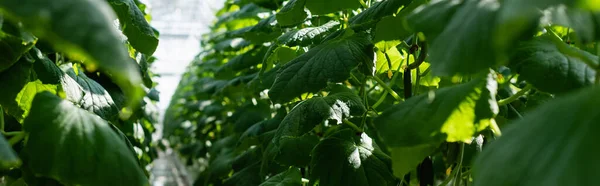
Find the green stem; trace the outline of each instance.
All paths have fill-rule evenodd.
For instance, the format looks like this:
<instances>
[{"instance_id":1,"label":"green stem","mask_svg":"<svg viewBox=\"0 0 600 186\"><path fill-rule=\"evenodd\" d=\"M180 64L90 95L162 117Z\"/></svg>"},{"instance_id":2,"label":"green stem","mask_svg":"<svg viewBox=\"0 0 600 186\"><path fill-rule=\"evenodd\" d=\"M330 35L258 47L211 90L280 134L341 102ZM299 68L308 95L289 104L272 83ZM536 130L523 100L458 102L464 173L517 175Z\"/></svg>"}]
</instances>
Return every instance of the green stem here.
<instances>
[{"instance_id":1,"label":"green stem","mask_svg":"<svg viewBox=\"0 0 600 186\"><path fill-rule=\"evenodd\" d=\"M522 96L533 87L531 84L527 84L527 86L520 90L518 92L511 96L505 99L498 101L498 105L501 106L506 105L516 100L520 97Z\"/></svg>"},{"instance_id":2,"label":"green stem","mask_svg":"<svg viewBox=\"0 0 600 186\"><path fill-rule=\"evenodd\" d=\"M12 146L19 142L23 139L24 139L25 135L25 132L21 131L19 133L14 135L15 136L9 139L11 140L8 140L8 143Z\"/></svg>"},{"instance_id":3,"label":"green stem","mask_svg":"<svg viewBox=\"0 0 600 186\"><path fill-rule=\"evenodd\" d=\"M4 132L5 125L4 118L4 112L2 106L0 106L0 132Z\"/></svg>"},{"instance_id":4,"label":"green stem","mask_svg":"<svg viewBox=\"0 0 600 186\"><path fill-rule=\"evenodd\" d=\"M379 78L377 76L373 76L373 78L378 84L380 86L385 90L393 97L397 100L400 101L401 101L401 99L399 95L393 90L384 82Z\"/></svg>"},{"instance_id":5,"label":"green stem","mask_svg":"<svg viewBox=\"0 0 600 186\"><path fill-rule=\"evenodd\" d=\"M1 133L5 136L15 136L19 134L23 133L23 131L13 131L9 132L3 132Z\"/></svg>"},{"instance_id":6,"label":"green stem","mask_svg":"<svg viewBox=\"0 0 600 186\"><path fill-rule=\"evenodd\" d=\"M382 105L382 103L386 98L388 94L387 93L387 92L383 94L380 98L372 107L374 109L376 109L381 103Z\"/></svg>"},{"instance_id":7,"label":"green stem","mask_svg":"<svg viewBox=\"0 0 600 186\"><path fill-rule=\"evenodd\" d=\"M355 124L346 119L344 119L343 122L345 124L352 128L356 131L358 132L362 132L364 131Z\"/></svg>"},{"instance_id":8,"label":"green stem","mask_svg":"<svg viewBox=\"0 0 600 186\"><path fill-rule=\"evenodd\" d=\"M451 175L447 178L440 184L438 185L443 186L448 185L448 183L454 179L455 180L462 167L462 165L464 154L464 143L461 143L461 145L459 155L459 162L455 168L452 171Z\"/></svg>"}]
</instances>

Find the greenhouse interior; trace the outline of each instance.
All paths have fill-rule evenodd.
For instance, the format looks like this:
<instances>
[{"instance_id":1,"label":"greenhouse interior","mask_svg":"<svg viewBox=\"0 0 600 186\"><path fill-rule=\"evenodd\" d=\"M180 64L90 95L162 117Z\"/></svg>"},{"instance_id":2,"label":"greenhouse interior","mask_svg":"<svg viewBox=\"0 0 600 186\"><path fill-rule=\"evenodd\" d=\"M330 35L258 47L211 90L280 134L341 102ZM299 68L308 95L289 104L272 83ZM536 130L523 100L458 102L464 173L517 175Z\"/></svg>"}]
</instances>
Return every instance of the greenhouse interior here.
<instances>
[{"instance_id":1,"label":"greenhouse interior","mask_svg":"<svg viewBox=\"0 0 600 186\"><path fill-rule=\"evenodd\" d=\"M600 135L592 134L600 129L600 0L189 0L0 0L0 186L543 186L594 186L600 176Z\"/></svg>"}]
</instances>

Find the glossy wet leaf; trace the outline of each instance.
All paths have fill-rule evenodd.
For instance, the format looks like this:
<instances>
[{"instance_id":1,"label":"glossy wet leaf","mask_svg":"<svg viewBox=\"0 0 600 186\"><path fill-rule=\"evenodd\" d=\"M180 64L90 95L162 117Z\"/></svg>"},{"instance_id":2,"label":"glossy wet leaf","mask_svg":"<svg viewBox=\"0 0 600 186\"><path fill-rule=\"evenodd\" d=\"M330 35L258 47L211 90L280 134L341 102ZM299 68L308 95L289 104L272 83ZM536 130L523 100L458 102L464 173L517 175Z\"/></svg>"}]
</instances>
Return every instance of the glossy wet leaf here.
<instances>
[{"instance_id":1,"label":"glossy wet leaf","mask_svg":"<svg viewBox=\"0 0 600 186\"><path fill-rule=\"evenodd\" d=\"M306 17L308 16L304 9L304 6L306 2L306 0L291 0L276 14L276 18L277 20L279 25L284 26L292 26L303 23L304 22Z\"/></svg>"},{"instance_id":2,"label":"glossy wet leaf","mask_svg":"<svg viewBox=\"0 0 600 186\"><path fill-rule=\"evenodd\" d=\"M110 124L93 114L77 107L71 103L47 92L43 92L36 95L33 101L30 114L24 121L24 129L29 135L25 148L29 167L35 174L54 178L65 184L94 185L149 185L147 178L134 155L122 137L111 128ZM77 149L77 153L73 153L72 149Z\"/></svg>"},{"instance_id":3,"label":"glossy wet leaf","mask_svg":"<svg viewBox=\"0 0 600 186\"><path fill-rule=\"evenodd\" d=\"M134 0L107 0L110 4L117 15L122 28L123 32L127 37L127 39L132 46L137 50L143 53L148 55L152 55L156 49L158 45L158 37L155 35L154 30L148 23L145 18L143 12L139 9Z\"/></svg>"},{"instance_id":4,"label":"glossy wet leaf","mask_svg":"<svg viewBox=\"0 0 600 186\"><path fill-rule=\"evenodd\" d=\"M593 134L600 128L597 124L600 120L597 106L600 102L598 95L600 90L596 87L578 91L544 104L534 111L529 113L503 131L503 136L483 149L482 154L476 159L474 177L475 185L497 186L504 185L594 185L600 163L596 157L600 156L597 144L597 135Z\"/></svg>"},{"instance_id":5,"label":"glossy wet leaf","mask_svg":"<svg viewBox=\"0 0 600 186\"><path fill-rule=\"evenodd\" d=\"M521 43L511 59L510 67L520 74L520 78L535 86L539 90L551 93L563 93L584 87L593 85L595 80L596 72L583 61L585 60L598 61L598 57L585 51L580 50L563 43L559 43L553 42L550 35L543 35L532 40ZM573 51L567 51L563 48L571 49Z\"/></svg>"},{"instance_id":6,"label":"glossy wet leaf","mask_svg":"<svg viewBox=\"0 0 600 186\"><path fill-rule=\"evenodd\" d=\"M0 2L0 7L12 21L21 21L25 27L38 37L51 41L52 46L59 51L64 52L72 58L85 61L89 68L94 69L98 68L103 71L112 75L113 80L125 91L129 99L129 103L135 105L143 93L140 86L141 78L137 65L134 60L130 58L126 48L113 24L115 17L113 12L106 2L102 1L76 0L57 0L53 1L39 0L8 0Z\"/></svg>"},{"instance_id":7,"label":"glossy wet leaf","mask_svg":"<svg viewBox=\"0 0 600 186\"><path fill-rule=\"evenodd\" d=\"M260 186L301 186L302 184L302 176L300 170L296 168L292 168L286 171L269 178L269 179L259 185Z\"/></svg>"},{"instance_id":8,"label":"glossy wet leaf","mask_svg":"<svg viewBox=\"0 0 600 186\"><path fill-rule=\"evenodd\" d=\"M321 39L325 36L325 34L329 33L340 25L340 23L336 21L331 21L327 23L320 26L303 28L287 32L281 36L277 39L279 43L284 44L288 46L307 46L313 44L319 43Z\"/></svg>"},{"instance_id":9,"label":"glossy wet leaf","mask_svg":"<svg viewBox=\"0 0 600 186\"><path fill-rule=\"evenodd\" d=\"M312 185L317 184L327 186L344 186L348 185L357 186L392 186L396 185L395 179L391 171L391 160L389 156L382 152L370 137L364 133L357 136L353 130L345 129L337 132L327 137L316 146L312 153L310 180Z\"/></svg>"},{"instance_id":10,"label":"glossy wet leaf","mask_svg":"<svg viewBox=\"0 0 600 186\"><path fill-rule=\"evenodd\" d=\"M275 102L286 102L306 92L315 92L325 88L328 82L341 82L349 78L351 70L362 63L373 63L373 45L365 38L358 36L352 36L347 38L330 41L317 46L293 60L285 64L278 73L274 83L269 91L269 97Z\"/></svg>"},{"instance_id":11,"label":"glossy wet leaf","mask_svg":"<svg viewBox=\"0 0 600 186\"><path fill-rule=\"evenodd\" d=\"M468 83L442 88L428 94L424 94L409 98L404 102L394 106L384 111L374 122L382 138L389 147L412 147L420 145L434 144L438 144L444 141L453 142L460 141L465 142L469 142L476 133L491 125L495 125L494 118L498 111L496 100L497 83L491 73L485 78L481 78L475 79ZM404 131L399 133L396 131Z\"/></svg>"}]
</instances>

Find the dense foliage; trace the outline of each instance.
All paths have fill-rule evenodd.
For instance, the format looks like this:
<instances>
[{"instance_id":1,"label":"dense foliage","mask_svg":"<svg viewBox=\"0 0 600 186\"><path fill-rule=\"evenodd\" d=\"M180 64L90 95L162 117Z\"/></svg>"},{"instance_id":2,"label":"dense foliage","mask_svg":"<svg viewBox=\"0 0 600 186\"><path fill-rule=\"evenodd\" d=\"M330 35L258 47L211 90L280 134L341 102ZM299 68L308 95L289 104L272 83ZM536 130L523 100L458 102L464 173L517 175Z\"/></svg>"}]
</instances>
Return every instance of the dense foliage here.
<instances>
[{"instance_id":1,"label":"dense foliage","mask_svg":"<svg viewBox=\"0 0 600 186\"><path fill-rule=\"evenodd\" d=\"M194 185L324 185L362 186L401 185L595 185L599 170L597 137L594 133L600 121L596 107L600 100L600 90L594 84L599 83L600 23L600 2L592 0L278 0L229 0L217 14L218 18L212 27L212 32L202 39L203 50L186 70L165 117L165 137L199 173Z\"/></svg>"},{"instance_id":2,"label":"dense foliage","mask_svg":"<svg viewBox=\"0 0 600 186\"><path fill-rule=\"evenodd\" d=\"M152 56L158 44L158 33L146 22L151 18L145 12L146 5L136 0L1 0L0 8L0 111L0 182L9 186L66 185L124 185L133 186L149 185L147 166L157 155L151 139L158 114L155 104L158 97L149 67L154 60Z\"/></svg>"}]
</instances>

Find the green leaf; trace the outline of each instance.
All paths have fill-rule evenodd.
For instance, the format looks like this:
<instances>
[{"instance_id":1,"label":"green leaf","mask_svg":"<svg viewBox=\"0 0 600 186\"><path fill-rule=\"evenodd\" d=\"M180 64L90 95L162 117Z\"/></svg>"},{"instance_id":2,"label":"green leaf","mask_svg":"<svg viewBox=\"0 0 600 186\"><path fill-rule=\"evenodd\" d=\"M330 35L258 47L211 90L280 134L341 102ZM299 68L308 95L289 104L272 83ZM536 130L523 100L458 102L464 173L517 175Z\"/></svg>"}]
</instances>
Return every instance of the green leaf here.
<instances>
[{"instance_id":1,"label":"green leaf","mask_svg":"<svg viewBox=\"0 0 600 186\"><path fill-rule=\"evenodd\" d=\"M225 74L229 74L243 70L261 63L263 58L266 53L265 47L261 47L257 49L250 50L240 55L238 55L230 59L223 65L217 69L216 75L217 77L220 75Z\"/></svg>"},{"instance_id":2,"label":"green leaf","mask_svg":"<svg viewBox=\"0 0 600 186\"><path fill-rule=\"evenodd\" d=\"M382 50L377 50L376 53L377 58L376 63L376 74L387 74L389 70L394 71L398 71L399 67L406 64L404 63L406 62L402 53L398 51L396 47L391 47L390 49L385 52L380 51ZM390 60L390 63L388 63L386 56L386 53ZM409 57L413 62L414 60L413 56ZM391 64L391 68L390 65L388 64Z\"/></svg>"},{"instance_id":3,"label":"green leaf","mask_svg":"<svg viewBox=\"0 0 600 186\"><path fill-rule=\"evenodd\" d=\"M396 185L395 179L391 171L391 161L390 157L383 153L370 137L363 132L359 137L351 129L343 129L322 140L315 148L312 153L310 180L312 185L318 184L325 186L341 186L350 185L373 186L391 186Z\"/></svg>"},{"instance_id":4,"label":"green leaf","mask_svg":"<svg viewBox=\"0 0 600 186\"><path fill-rule=\"evenodd\" d=\"M406 20L408 26L415 32L422 32L426 35L428 40L432 40L436 38L436 36L443 32L446 27L455 13L462 3L462 0L447 0L443 1L432 1L430 4L422 5L415 9L411 14L407 15Z\"/></svg>"},{"instance_id":5,"label":"green leaf","mask_svg":"<svg viewBox=\"0 0 600 186\"><path fill-rule=\"evenodd\" d=\"M495 74L491 73L485 78L475 79L468 83L439 89L429 94L424 94L407 99L404 103L394 106L384 111L374 122L382 138L389 147L412 147L420 145L433 144L438 144L444 141L453 142L459 141L466 142L470 142L474 134L484 129L490 125L494 125L494 117L498 112L499 109L495 100L497 88L497 84L494 78ZM396 131L404 131L400 133Z\"/></svg>"},{"instance_id":6,"label":"green leaf","mask_svg":"<svg viewBox=\"0 0 600 186\"><path fill-rule=\"evenodd\" d=\"M22 163L21 162L17 155L6 140L2 134L0 134L0 170L2 170L18 166Z\"/></svg>"},{"instance_id":7,"label":"green leaf","mask_svg":"<svg viewBox=\"0 0 600 186\"><path fill-rule=\"evenodd\" d=\"M514 185L596 185L595 178L600 167L596 166L600 163L596 157L600 156L600 152L597 145L598 137L596 133L600 128L599 110L595 108L600 102L599 96L600 90L597 86L578 91L557 99L547 102L534 111L530 112L521 119L508 126L503 132L503 136L484 148L482 152L475 162L474 171L475 185L495 186Z\"/></svg>"},{"instance_id":8,"label":"green leaf","mask_svg":"<svg viewBox=\"0 0 600 186\"><path fill-rule=\"evenodd\" d=\"M147 178L134 155L122 137L111 128L110 124L90 112L83 110L60 98L47 92L43 92L36 95L33 101L30 114L25 120L23 125L24 129L29 135L25 149L29 167L35 174L48 177L54 178L64 184L71 185L130 185L134 186L143 185L149 185ZM77 153L73 153L73 149L77 149Z\"/></svg>"},{"instance_id":9,"label":"green leaf","mask_svg":"<svg viewBox=\"0 0 600 186\"><path fill-rule=\"evenodd\" d=\"M235 30L246 27L254 25L260 21L258 14L268 12L270 12L270 10L260 7L255 4L251 3L243 6L239 10L225 14L220 16L215 24L215 27L220 27L223 25L229 30Z\"/></svg>"},{"instance_id":10,"label":"green leaf","mask_svg":"<svg viewBox=\"0 0 600 186\"><path fill-rule=\"evenodd\" d=\"M297 168L291 168L284 172L283 172L271 177L267 180L259 185L260 186L301 186L302 184L302 176L300 170Z\"/></svg>"},{"instance_id":11,"label":"green leaf","mask_svg":"<svg viewBox=\"0 0 600 186\"><path fill-rule=\"evenodd\" d=\"M406 5L412 1L408 0L386 0L377 3L373 5L359 14L349 19L350 25L355 26L372 23L377 21L383 17L392 15L398 12L399 8ZM397 26L399 25L394 25Z\"/></svg>"},{"instance_id":12,"label":"green leaf","mask_svg":"<svg viewBox=\"0 0 600 186\"><path fill-rule=\"evenodd\" d=\"M552 23L572 28L575 30L578 41L584 44L587 44L600 39L600 29L598 29L600 25L600 13L588 11L572 8L568 8L564 6L557 6L549 10Z\"/></svg>"},{"instance_id":13,"label":"green leaf","mask_svg":"<svg viewBox=\"0 0 600 186\"><path fill-rule=\"evenodd\" d=\"M495 0L486 0L482 1L476 0L467 0L456 12L440 34L438 35L434 33L431 40L427 34L427 39L430 44L429 61L431 64L433 75L451 76L458 74L475 74L486 70L498 64L499 57L492 43L488 40L493 37L495 26L488 23L494 23L496 19L497 11L501 5ZM425 24L435 24L435 22L428 22ZM444 10L450 11L452 7ZM442 18L433 18L437 20Z\"/></svg>"},{"instance_id":14,"label":"green leaf","mask_svg":"<svg viewBox=\"0 0 600 186\"><path fill-rule=\"evenodd\" d=\"M375 27L375 31L373 41L376 47L385 52L389 49L401 43L405 39L412 34L406 23L406 17L411 13L418 7L427 2L429 0L416 0L411 2L406 7L402 8L398 14L394 16L388 16L384 17L378 21Z\"/></svg>"},{"instance_id":15,"label":"green leaf","mask_svg":"<svg viewBox=\"0 0 600 186\"><path fill-rule=\"evenodd\" d=\"M315 135L311 134L306 134L299 137L291 136L283 136L278 139L278 143L277 147L279 148L276 154L274 155L275 161L283 165L286 165L300 167L307 166L310 161L310 153L319 141L319 137Z\"/></svg>"},{"instance_id":16,"label":"green leaf","mask_svg":"<svg viewBox=\"0 0 600 186\"><path fill-rule=\"evenodd\" d=\"M23 117L25 110L19 106L19 103L16 98L17 96L29 81L31 81L30 77L32 73L32 65L28 57L22 57L20 60L8 69L0 74L0 82L11 82L9 83L2 83L2 91L0 91L0 104L6 113L14 117L19 121L21 121L25 118Z\"/></svg>"},{"instance_id":17,"label":"green leaf","mask_svg":"<svg viewBox=\"0 0 600 186\"><path fill-rule=\"evenodd\" d=\"M30 41L26 41L20 38L0 31L0 53L3 53L0 57L0 72L2 72L10 67L18 61L20 57L33 47L35 40Z\"/></svg>"},{"instance_id":18,"label":"green leaf","mask_svg":"<svg viewBox=\"0 0 600 186\"><path fill-rule=\"evenodd\" d=\"M107 0L110 4L117 15L122 28L123 29L123 33L127 36L128 40L133 48L140 52L148 55L152 55L156 49L158 45L158 38L155 34L153 28L149 25L140 9L137 6L133 0Z\"/></svg>"},{"instance_id":19,"label":"green leaf","mask_svg":"<svg viewBox=\"0 0 600 186\"><path fill-rule=\"evenodd\" d=\"M306 8L309 9L312 15L322 15L336 12L349 9L353 10L361 7L360 0L306 0Z\"/></svg>"},{"instance_id":20,"label":"green leaf","mask_svg":"<svg viewBox=\"0 0 600 186\"><path fill-rule=\"evenodd\" d=\"M61 83L63 90L66 94L66 99L70 101L84 109L92 112L104 119L113 122L118 121L119 109L108 92L100 84L86 76L82 71L84 69L79 69L77 74L71 65L68 64L63 66L66 74Z\"/></svg>"},{"instance_id":21,"label":"green leaf","mask_svg":"<svg viewBox=\"0 0 600 186\"><path fill-rule=\"evenodd\" d=\"M57 85L49 84L44 84L39 80L35 80L37 81L32 81L27 83L23 88L17 95L15 99L17 101L18 105L24 112L22 116L23 118L27 117L30 111L32 103L37 93L43 92L45 91L53 93L51 94L56 94L58 90L58 86Z\"/></svg>"},{"instance_id":22,"label":"green leaf","mask_svg":"<svg viewBox=\"0 0 600 186\"><path fill-rule=\"evenodd\" d=\"M246 27L226 33L231 37L242 37L247 40L257 44L260 44L271 41L275 39L281 35L281 31L274 25L277 25L277 21L274 15L273 15L268 18L263 19L255 25Z\"/></svg>"},{"instance_id":23,"label":"green leaf","mask_svg":"<svg viewBox=\"0 0 600 186\"><path fill-rule=\"evenodd\" d=\"M109 93L104 87L95 81L89 78L83 73L83 69L74 66L70 63L66 63L61 66L65 72L64 72L38 50L33 48L34 52L31 53L35 60L34 67L36 73L41 83L55 86L59 84L61 89L66 95L65 99L68 100L84 109L92 112L106 120L113 122L118 121L119 109ZM32 100L35 93L40 92L40 90L30 95Z\"/></svg>"},{"instance_id":24,"label":"green leaf","mask_svg":"<svg viewBox=\"0 0 600 186\"><path fill-rule=\"evenodd\" d=\"M121 40L118 32L113 25L114 15L107 3L103 1L75 0L56 0L52 1L40 0L8 0L0 2L0 8L12 20L22 22L34 35L52 42L53 47L59 51L67 53L73 59L85 61L89 69L99 68L105 72L112 75L113 80L123 89L128 97L131 106L135 106L142 97L143 91L140 85L142 81L137 63L129 57L128 51Z\"/></svg>"},{"instance_id":25,"label":"green leaf","mask_svg":"<svg viewBox=\"0 0 600 186\"><path fill-rule=\"evenodd\" d=\"M276 15L276 17L278 24L285 27L290 26L294 26L303 23L308 15L304 10L304 6L306 2L306 0L290 0L285 6L280 9L280 10Z\"/></svg>"},{"instance_id":26,"label":"green leaf","mask_svg":"<svg viewBox=\"0 0 600 186\"><path fill-rule=\"evenodd\" d=\"M392 164L393 174L397 177L403 177L408 173L416 169L419 164L427 157L434 153L437 147L436 144L425 144L409 147L390 147L391 153Z\"/></svg>"},{"instance_id":27,"label":"green leaf","mask_svg":"<svg viewBox=\"0 0 600 186\"><path fill-rule=\"evenodd\" d=\"M351 36L351 37L338 40L334 40L317 46L293 60L285 64L279 71L274 83L269 91L269 97L276 103L286 102L306 92L315 92L325 88L328 82L341 82L349 78L351 70L362 63L373 63L373 45L365 38L357 36Z\"/></svg>"},{"instance_id":28,"label":"green leaf","mask_svg":"<svg viewBox=\"0 0 600 186\"><path fill-rule=\"evenodd\" d=\"M228 186L255 186L261 183L263 181L262 180L259 174L260 174L260 164L261 163L257 162L245 168L240 171L233 174L230 178L226 179L223 185Z\"/></svg>"},{"instance_id":29,"label":"green leaf","mask_svg":"<svg viewBox=\"0 0 600 186\"><path fill-rule=\"evenodd\" d=\"M273 141L277 145L279 145L282 138L287 136L292 137L299 137L309 132L317 125L329 119L336 120L338 124L342 123L342 120L351 116L355 116L363 114L366 110L361 100L361 98L349 89L341 85L337 85L332 88L333 89L327 97L315 97L304 101L295 106L283 120L278 128Z\"/></svg>"},{"instance_id":30,"label":"green leaf","mask_svg":"<svg viewBox=\"0 0 600 186\"><path fill-rule=\"evenodd\" d=\"M510 67L520 74L519 78L524 80L533 85L539 90L551 93L563 93L584 87L593 85L595 80L596 73L594 69L590 68L583 60L598 61L598 57L585 51L580 50L563 43L554 42L550 35L546 35L537 37L532 40L521 43L512 57L510 61ZM568 47L570 50L563 49ZM581 59L583 57L588 59Z\"/></svg>"},{"instance_id":31,"label":"green leaf","mask_svg":"<svg viewBox=\"0 0 600 186\"><path fill-rule=\"evenodd\" d=\"M325 35L329 33L333 30L339 27L340 23L336 21L331 21L323 25L315 27L309 27L291 31L287 32L281 36L277 39L279 43L289 46L306 46L318 43L322 40Z\"/></svg>"}]
</instances>

